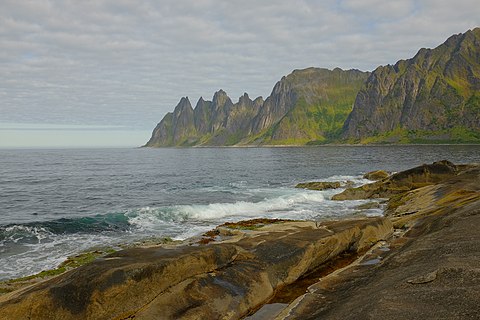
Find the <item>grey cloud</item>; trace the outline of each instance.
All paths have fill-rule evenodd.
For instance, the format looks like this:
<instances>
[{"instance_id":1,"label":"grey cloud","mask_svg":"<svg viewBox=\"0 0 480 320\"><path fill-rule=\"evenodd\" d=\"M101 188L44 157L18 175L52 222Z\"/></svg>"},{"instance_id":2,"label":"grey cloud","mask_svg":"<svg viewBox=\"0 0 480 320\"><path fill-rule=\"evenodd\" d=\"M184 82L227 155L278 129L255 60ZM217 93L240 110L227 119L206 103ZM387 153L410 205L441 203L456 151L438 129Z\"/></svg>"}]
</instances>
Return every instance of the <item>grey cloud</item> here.
<instances>
[{"instance_id":1,"label":"grey cloud","mask_svg":"<svg viewBox=\"0 0 480 320\"><path fill-rule=\"evenodd\" d=\"M436 46L451 34L465 31L478 25L480 7L471 0L441 1L383 1L377 0L305 1L218 1L214 0L166 1L101 0L95 1L15 1L5 0L0 3L0 98L1 122L47 122L111 125L151 128L167 111L171 111L181 96L188 95L193 102L200 96L210 100L214 91L223 88L235 100L246 91L253 97L268 95L275 82L293 69L311 66L353 68L371 70L380 64L395 63L398 59L411 57L419 48Z\"/></svg>"}]
</instances>

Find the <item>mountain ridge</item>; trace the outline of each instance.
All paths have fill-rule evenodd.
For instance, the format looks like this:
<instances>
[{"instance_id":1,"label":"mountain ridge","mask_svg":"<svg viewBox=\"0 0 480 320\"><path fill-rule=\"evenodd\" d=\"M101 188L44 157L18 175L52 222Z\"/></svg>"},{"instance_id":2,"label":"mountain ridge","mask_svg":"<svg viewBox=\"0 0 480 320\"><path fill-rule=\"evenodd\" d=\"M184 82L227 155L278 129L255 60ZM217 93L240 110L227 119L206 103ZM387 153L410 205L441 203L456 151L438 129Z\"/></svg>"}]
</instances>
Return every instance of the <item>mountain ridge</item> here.
<instances>
[{"instance_id":1,"label":"mountain ridge","mask_svg":"<svg viewBox=\"0 0 480 320\"><path fill-rule=\"evenodd\" d=\"M200 98L193 109L187 97L182 97L173 112L167 113L153 131L152 136L145 146L152 147L189 146L309 145L331 143L367 144L374 143L480 143L480 27L464 33L453 35L440 45L432 49L421 48L413 58L398 61L393 65L379 66L372 72L363 72L355 69L345 70L338 68L332 70L312 67L294 71L277 82L267 98L258 97L252 101L246 92L235 104L222 89L218 90L210 101Z\"/></svg>"},{"instance_id":2,"label":"mountain ridge","mask_svg":"<svg viewBox=\"0 0 480 320\"><path fill-rule=\"evenodd\" d=\"M369 73L353 69L349 70L316 68L295 70L276 83L270 95L265 99L258 97L253 100L245 92L235 104L222 89L215 92L211 102L201 97L193 109L187 97L182 97L172 113L168 113L155 128L150 139L145 146L156 147L183 146L277 145L288 144L304 144L311 141L326 140L326 136L341 128L352 106L356 93L367 77ZM320 111L331 116L322 123L315 121Z\"/></svg>"}]
</instances>

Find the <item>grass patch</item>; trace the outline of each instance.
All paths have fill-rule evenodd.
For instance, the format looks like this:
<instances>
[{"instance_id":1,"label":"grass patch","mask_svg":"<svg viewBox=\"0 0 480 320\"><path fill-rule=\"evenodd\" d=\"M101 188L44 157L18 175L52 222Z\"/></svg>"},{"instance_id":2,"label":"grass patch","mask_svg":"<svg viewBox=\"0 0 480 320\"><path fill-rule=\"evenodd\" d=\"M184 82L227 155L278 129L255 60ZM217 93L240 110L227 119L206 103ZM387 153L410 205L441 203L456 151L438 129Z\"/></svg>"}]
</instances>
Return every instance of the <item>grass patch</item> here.
<instances>
[{"instance_id":1,"label":"grass patch","mask_svg":"<svg viewBox=\"0 0 480 320\"><path fill-rule=\"evenodd\" d=\"M255 230L260 228L266 225L286 222L290 221L294 221L293 220L283 219L274 219L261 218L257 219L254 219L235 222L227 222L221 225L232 229L245 230Z\"/></svg>"}]
</instances>

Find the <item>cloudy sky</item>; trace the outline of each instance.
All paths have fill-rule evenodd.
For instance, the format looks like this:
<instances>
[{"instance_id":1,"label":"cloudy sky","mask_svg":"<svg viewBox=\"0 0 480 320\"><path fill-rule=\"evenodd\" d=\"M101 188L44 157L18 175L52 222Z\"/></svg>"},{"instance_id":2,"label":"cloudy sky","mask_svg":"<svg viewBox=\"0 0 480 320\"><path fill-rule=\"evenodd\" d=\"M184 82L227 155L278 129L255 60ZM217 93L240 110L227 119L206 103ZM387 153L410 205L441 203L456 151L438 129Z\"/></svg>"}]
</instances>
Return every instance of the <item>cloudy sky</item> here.
<instances>
[{"instance_id":1,"label":"cloudy sky","mask_svg":"<svg viewBox=\"0 0 480 320\"><path fill-rule=\"evenodd\" d=\"M262 1L178 0L168 1L102 0L83 1L67 0L0 0L0 146L39 146L138 145L145 142L154 126L167 112L172 110L181 96L188 96L194 105L200 95L209 100L216 90L223 88L235 102L244 91L252 97L268 96L275 82L293 70L312 66L349 69L373 70L379 65L395 63L399 59L412 57L421 47L436 47L452 34L460 33L480 25L480 6L477 0L390 0Z\"/></svg>"}]
</instances>

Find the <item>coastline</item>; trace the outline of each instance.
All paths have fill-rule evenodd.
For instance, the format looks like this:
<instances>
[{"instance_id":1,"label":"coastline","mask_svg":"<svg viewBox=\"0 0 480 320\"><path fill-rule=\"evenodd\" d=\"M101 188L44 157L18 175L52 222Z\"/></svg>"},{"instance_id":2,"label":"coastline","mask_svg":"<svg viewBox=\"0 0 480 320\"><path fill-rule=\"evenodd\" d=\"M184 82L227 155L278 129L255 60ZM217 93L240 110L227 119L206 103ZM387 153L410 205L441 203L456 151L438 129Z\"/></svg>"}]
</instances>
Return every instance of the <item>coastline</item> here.
<instances>
[{"instance_id":1,"label":"coastline","mask_svg":"<svg viewBox=\"0 0 480 320\"><path fill-rule=\"evenodd\" d=\"M206 145L184 146L169 146L155 147L147 146L143 145L135 148L163 149L178 149L201 148L245 148L311 148L334 147L384 147L421 146L480 146L480 143L434 143L430 144L426 143L407 143L403 144L397 143L380 143L376 144L372 143L366 144L357 144L327 143L329 144L305 145L240 145L222 146Z\"/></svg>"},{"instance_id":2,"label":"coastline","mask_svg":"<svg viewBox=\"0 0 480 320\"><path fill-rule=\"evenodd\" d=\"M284 288L294 284L346 253L354 254L355 260L344 265L340 263L318 281L305 287L306 292L272 311L277 319L303 319L322 316L351 318L353 310L367 316L386 314L399 319L438 314L439 310L420 308L411 311L409 296L425 283L428 294L441 301L453 298L435 286L443 286L443 275L451 271L451 262L459 271L456 275L472 281L468 289L471 294L470 300L443 312L470 314L479 298L475 272L470 266L479 255L478 248L472 244L479 240L479 232L473 228L464 229L478 219L480 210L480 164L456 166L446 160L400 172L377 182L349 190L345 195L371 198L390 197L385 217L318 222L310 221L267 221L222 225L199 238L193 238L181 243L148 244L144 247L128 248L105 256L29 287L0 296L0 309L5 316L24 317L22 312L32 310L34 318L62 317L67 318L126 318L130 316L147 319L158 314L158 309L174 318L180 316L187 319L199 314L209 318L219 318L221 314L230 320L267 312L274 296ZM432 259L419 251L425 244L429 244L429 249L440 253L438 259ZM170 282L168 292L150 283L155 279ZM397 305L377 303L382 298L395 296ZM454 237L463 237L458 249L450 248L449 243L456 245ZM449 292L466 289L449 282ZM368 295L355 296L357 288L372 292ZM442 258L442 248L448 248L449 259ZM72 288L85 294L69 296ZM164 268L174 268L176 276L166 272ZM96 301L101 301L101 310L95 307L93 296ZM428 297L421 296L415 303L419 305ZM61 296L53 293L63 287ZM83 306L79 309L72 306L74 302ZM133 298L130 291L142 294ZM362 303L368 305L367 309L358 307ZM192 297L204 296L200 301ZM381 286L380 293L374 293Z\"/></svg>"}]
</instances>

